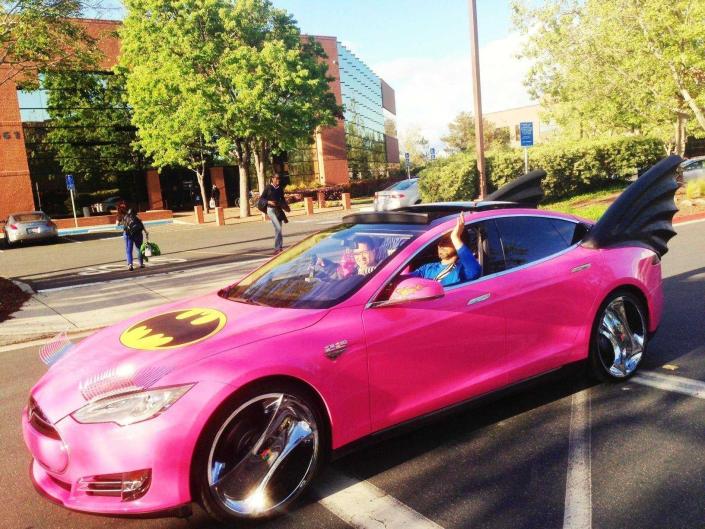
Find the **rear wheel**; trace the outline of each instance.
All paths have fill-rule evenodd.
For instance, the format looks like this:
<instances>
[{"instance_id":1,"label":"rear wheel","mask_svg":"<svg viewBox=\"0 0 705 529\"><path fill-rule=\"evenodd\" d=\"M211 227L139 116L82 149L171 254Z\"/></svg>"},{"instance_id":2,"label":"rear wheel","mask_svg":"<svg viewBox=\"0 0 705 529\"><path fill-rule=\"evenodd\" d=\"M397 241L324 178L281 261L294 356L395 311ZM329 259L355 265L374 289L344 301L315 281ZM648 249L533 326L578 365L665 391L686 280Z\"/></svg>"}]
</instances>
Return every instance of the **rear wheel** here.
<instances>
[{"instance_id":1,"label":"rear wheel","mask_svg":"<svg viewBox=\"0 0 705 529\"><path fill-rule=\"evenodd\" d=\"M327 436L325 422L317 405L309 395L294 385L280 383L252 388L238 397L214 417L199 444L193 475L202 506L212 517L224 522L268 518L281 514L306 490L326 459Z\"/></svg>"},{"instance_id":2,"label":"rear wheel","mask_svg":"<svg viewBox=\"0 0 705 529\"><path fill-rule=\"evenodd\" d=\"M605 381L612 381L623 380L632 376L636 371L646 350L648 333L646 308L640 299L628 291L620 290L610 295L602 304L593 326L591 341L590 362L592 373L599 379Z\"/></svg>"}]
</instances>

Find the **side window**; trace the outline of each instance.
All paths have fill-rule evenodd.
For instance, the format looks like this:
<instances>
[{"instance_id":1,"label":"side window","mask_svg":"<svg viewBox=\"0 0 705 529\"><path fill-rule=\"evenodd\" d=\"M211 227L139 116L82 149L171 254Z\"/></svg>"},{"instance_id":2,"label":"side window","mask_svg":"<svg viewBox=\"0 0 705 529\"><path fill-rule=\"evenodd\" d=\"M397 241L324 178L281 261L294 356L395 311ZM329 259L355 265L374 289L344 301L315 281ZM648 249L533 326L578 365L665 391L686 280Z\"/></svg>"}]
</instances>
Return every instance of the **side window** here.
<instances>
[{"instance_id":1,"label":"side window","mask_svg":"<svg viewBox=\"0 0 705 529\"><path fill-rule=\"evenodd\" d=\"M569 247L575 233L569 234L565 227L561 227L562 231L554 223L554 219L541 217L515 216L500 218L495 220L500 233L506 262L506 268L509 269L535 261L561 251Z\"/></svg>"},{"instance_id":2,"label":"side window","mask_svg":"<svg viewBox=\"0 0 705 529\"><path fill-rule=\"evenodd\" d=\"M570 246L579 242L584 238L589 228L584 224L558 219L550 219L550 220L554 227L560 234L568 246Z\"/></svg>"},{"instance_id":3,"label":"side window","mask_svg":"<svg viewBox=\"0 0 705 529\"><path fill-rule=\"evenodd\" d=\"M500 272L505 269L505 259L501 241L495 222L492 220L477 223L479 238L479 257L482 268L482 275L485 276Z\"/></svg>"}]
</instances>

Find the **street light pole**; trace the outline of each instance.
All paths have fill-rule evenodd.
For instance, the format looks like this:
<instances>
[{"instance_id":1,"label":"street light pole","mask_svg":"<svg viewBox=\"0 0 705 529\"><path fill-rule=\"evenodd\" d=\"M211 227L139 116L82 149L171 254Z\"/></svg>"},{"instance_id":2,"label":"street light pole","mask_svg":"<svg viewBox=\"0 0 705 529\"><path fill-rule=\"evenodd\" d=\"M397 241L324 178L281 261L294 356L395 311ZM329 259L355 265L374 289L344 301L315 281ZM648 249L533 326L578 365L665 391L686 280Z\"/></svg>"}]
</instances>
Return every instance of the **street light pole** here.
<instances>
[{"instance_id":1,"label":"street light pole","mask_svg":"<svg viewBox=\"0 0 705 529\"><path fill-rule=\"evenodd\" d=\"M476 0L468 0L468 6L470 17L470 22L472 78L474 98L475 129L477 166L479 175L480 199L484 199L487 194L487 186L485 170L484 143L482 111L480 73L477 24L476 4Z\"/></svg>"}]
</instances>

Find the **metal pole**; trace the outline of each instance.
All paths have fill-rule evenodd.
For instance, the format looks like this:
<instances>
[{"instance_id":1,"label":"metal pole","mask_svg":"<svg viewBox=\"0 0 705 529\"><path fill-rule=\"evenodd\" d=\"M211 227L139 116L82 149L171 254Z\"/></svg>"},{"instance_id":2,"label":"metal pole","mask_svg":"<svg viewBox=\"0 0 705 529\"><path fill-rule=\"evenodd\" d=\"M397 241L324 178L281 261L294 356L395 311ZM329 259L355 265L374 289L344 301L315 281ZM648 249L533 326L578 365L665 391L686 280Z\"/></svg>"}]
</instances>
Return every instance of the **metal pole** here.
<instances>
[{"instance_id":1,"label":"metal pole","mask_svg":"<svg viewBox=\"0 0 705 529\"><path fill-rule=\"evenodd\" d=\"M525 146L524 151L525 173L526 175L529 171L528 160L528 148L526 147Z\"/></svg>"},{"instance_id":2,"label":"metal pole","mask_svg":"<svg viewBox=\"0 0 705 529\"><path fill-rule=\"evenodd\" d=\"M484 199L487 194L487 185L485 171L484 142L481 96L480 69L478 47L476 4L475 0L468 0L468 5L470 16L470 22L472 78L474 98L475 127L477 166L479 175L480 187L480 199Z\"/></svg>"},{"instance_id":3,"label":"metal pole","mask_svg":"<svg viewBox=\"0 0 705 529\"><path fill-rule=\"evenodd\" d=\"M407 159L406 163L407 173L407 179L410 179L410 163Z\"/></svg>"},{"instance_id":4,"label":"metal pole","mask_svg":"<svg viewBox=\"0 0 705 529\"><path fill-rule=\"evenodd\" d=\"M70 189L70 193L72 205L75 227L78 227L76 211L74 197L74 193L73 189Z\"/></svg>"},{"instance_id":5,"label":"metal pole","mask_svg":"<svg viewBox=\"0 0 705 529\"><path fill-rule=\"evenodd\" d=\"M38 203L39 207L39 211L42 211L41 198L39 190L38 182L35 182L35 184L37 195Z\"/></svg>"}]
</instances>

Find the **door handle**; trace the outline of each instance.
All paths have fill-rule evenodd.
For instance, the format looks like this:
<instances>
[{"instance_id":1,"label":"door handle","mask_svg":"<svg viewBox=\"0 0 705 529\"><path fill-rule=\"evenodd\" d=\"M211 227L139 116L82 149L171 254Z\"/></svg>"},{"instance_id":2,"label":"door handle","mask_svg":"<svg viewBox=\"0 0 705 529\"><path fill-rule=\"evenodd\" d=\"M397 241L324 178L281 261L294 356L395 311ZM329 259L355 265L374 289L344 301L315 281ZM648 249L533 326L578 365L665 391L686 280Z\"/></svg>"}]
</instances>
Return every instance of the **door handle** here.
<instances>
[{"instance_id":1,"label":"door handle","mask_svg":"<svg viewBox=\"0 0 705 529\"><path fill-rule=\"evenodd\" d=\"M473 305L485 301L491 297L491 293L486 293L484 294L476 297L469 300L467 304L468 305Z\"/></svg>"},{"instance_id":2,"label":"door handle","mask_svg":"<svg viewBox=\"0 0 705 529\"><path fill-rule=\"evenodd\" d=\"M572 269L571 268L571 273L574 273L589 269L591 266L590 262L585 264L577 266Z\"/></svg>"}]
</instances>

